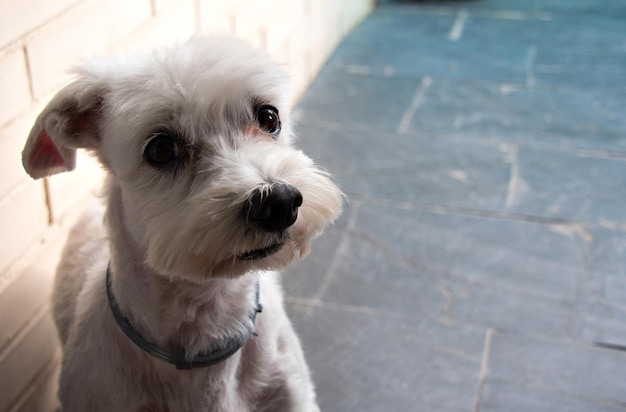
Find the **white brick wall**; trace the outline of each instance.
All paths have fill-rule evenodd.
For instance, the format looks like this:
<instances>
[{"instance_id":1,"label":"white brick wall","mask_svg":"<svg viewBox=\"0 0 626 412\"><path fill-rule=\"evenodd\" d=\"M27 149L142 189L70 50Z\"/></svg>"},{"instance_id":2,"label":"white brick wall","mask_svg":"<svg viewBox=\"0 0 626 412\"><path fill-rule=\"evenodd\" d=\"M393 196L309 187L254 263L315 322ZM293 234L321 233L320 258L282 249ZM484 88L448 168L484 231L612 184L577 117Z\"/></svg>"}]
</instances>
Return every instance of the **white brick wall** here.
<instances>
[{"instance_id":1,"label":"white brick wall","mask_svg":"<svg viewBox=\"0 0 626 412\"><path fill-rule=\"evenodd\" d=\"M3 123L16 116L28 107L31 101L31 93L27 70L26 58L23 50L16 49L10 51L2 58L0 58L0 85L4 98L0 100L0 124Z\"/></svg>"},{"instance_id":2,"label":"white brick wall","mask_svg":"<svg viewBox=\"0 0 626 412\"><path fill-rule=\"evenodd\" d=\"M74 4L78 3L81 0L57 0L53 1L45 0L3 0L2 3L0 17L0 47L6 46L9 42L17 40L41 26Z\"/></svg>"},{"instance_id":3,"label":"white brick wall","mask_svg":"<svg viewBox=\"0 0 626 412\"><path fill-rule=\"evenodd\" d=\"M68 64L77 61L80 56L101 52L147 21L151 16L151 6L149 0L86 0L59 17L54 19L29 39L26 47L34 96L38 97L68 79Z\"/></svg>"},{"instance_id":4,"label":"white brick wall","mask_svg":"<svg viewBox=\"0 0 626 412\"><path fill-rule=\"evenodd\" d=\"M21 165L21 150L35 118L51 97L70 77L68 69L86 55L126 52L183 40L198 32L230 32L246 38L266 50L286 66L291 76L294 102L299 98L342 37L371 10L374 0L171 0L3 0L0 4L0 101L0 176L0 226L2 230L0 247L0 412L53 411L56 407L56 385L60 355L56 335L48 308L48 300L60 252L72 222L101 181L102 172L93 160L81 154L77 171L34 182L24 172Z\"/></svg>"}]
</instances>

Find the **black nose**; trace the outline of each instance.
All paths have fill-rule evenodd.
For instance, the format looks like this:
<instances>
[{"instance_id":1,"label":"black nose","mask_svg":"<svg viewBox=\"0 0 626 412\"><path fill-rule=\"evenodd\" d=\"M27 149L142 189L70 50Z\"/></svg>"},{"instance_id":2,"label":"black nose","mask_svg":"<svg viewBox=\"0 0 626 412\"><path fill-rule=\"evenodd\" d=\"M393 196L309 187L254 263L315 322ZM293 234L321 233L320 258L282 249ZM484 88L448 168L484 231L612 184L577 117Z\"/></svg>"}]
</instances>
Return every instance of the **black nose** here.
<instances>
[{"instance_id":1,"label":"black nose","mask_svg":"<svg viewBox=\"0 0 626 412\"><path fill-rule=\"evenodd\" d=\"M293 186L286 184L274 184L270 189L268 193L257 192L250 200L246 208L246 214L249 221L257 224L267 231L272 232L280 232L284 230L295 223L298 213L298 208L302 205L303 199L301 193Z\"/></svg>"}]
</instances>

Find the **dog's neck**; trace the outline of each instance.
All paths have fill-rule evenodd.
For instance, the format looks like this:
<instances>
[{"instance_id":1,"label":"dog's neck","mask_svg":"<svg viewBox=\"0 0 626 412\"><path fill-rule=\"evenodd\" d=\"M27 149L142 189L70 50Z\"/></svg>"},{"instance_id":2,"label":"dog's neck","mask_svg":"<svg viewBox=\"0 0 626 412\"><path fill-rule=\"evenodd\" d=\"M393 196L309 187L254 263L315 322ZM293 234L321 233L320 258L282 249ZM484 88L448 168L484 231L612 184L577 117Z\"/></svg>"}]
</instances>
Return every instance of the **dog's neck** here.
<instances>
[{"instance_id":1,"label":"dog's neck","mask_svg":"<svg viewBox=\"0 0 626 412\"><path fill-rule=\"evenodd\" d=\"M129 232L127 223L130 218L124 211L120 189L110 183L109 192L109 202L106 216L111 252L111 289L121 312L143 338L165 349L170 349L182 347L191 355L216 349L229 339L237 335L247 335L253 326L250 316L256 307L256 299L258 275L253 273L244 275L235 279L212 279L200 284L174 277L167 277L156 272L145 264L145 251Z\"/></svg>"}]
</instances>

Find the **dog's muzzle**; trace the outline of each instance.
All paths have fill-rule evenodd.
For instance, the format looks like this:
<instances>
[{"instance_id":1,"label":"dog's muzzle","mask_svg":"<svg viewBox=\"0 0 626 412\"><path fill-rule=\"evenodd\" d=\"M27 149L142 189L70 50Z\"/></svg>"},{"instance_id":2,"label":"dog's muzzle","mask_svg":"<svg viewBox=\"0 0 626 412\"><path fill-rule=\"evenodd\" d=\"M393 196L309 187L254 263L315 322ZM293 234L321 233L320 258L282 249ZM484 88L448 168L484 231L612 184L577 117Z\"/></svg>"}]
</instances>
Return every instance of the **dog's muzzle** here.
<instances>
[{"instance_id":1,"label":"dog's muzzle","mask_svg":"<svg viewBox=\"0 0 626 412\"><path fill-rule=\"evenodd\" d=\"M299 190L289 184L273 184L267 192L259 191L255 193L247 204L244 211L249 222L258 226L268 232L278 233L283 231L295 223L298 215L298 208L303 204L303 197Z\"/></svg>"}]
</instances>

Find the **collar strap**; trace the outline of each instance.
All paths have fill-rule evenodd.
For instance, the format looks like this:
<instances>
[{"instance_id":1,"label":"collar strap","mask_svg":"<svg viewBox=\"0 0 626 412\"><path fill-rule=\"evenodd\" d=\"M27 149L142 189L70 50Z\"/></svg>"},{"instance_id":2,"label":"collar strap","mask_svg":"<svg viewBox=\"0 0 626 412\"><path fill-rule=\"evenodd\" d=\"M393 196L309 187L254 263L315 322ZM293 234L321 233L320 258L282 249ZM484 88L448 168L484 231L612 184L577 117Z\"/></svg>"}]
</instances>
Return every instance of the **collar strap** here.
<instances>
[{"instance_id":1,"label":"collar strap","mask_svg":"<svg viewBox=\"0 0 626 412\"><path fill-rule=\"evenodd\" d=\"M150 355L176 366L176 368L185 370L195 368L209 367L224 361L235 353L248 341L251 336L257 336L251 327L246 334L229 339L221 348L212 351L202 352L195 356L190 358L183 346L173 351L164 351L154 344L147 341L138 333L134 330L129 322L121 312L111 290L111 273L109 264L106 275L106 288L109 305L116 321L126 336L141 349ZM259 287L259 283L257 280L256 287L255 308L250 315L250 321L254 327L257 314L262 311L262 306L259 302L260 292Z\"/></svg>"}]
</instances>

